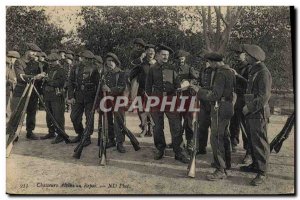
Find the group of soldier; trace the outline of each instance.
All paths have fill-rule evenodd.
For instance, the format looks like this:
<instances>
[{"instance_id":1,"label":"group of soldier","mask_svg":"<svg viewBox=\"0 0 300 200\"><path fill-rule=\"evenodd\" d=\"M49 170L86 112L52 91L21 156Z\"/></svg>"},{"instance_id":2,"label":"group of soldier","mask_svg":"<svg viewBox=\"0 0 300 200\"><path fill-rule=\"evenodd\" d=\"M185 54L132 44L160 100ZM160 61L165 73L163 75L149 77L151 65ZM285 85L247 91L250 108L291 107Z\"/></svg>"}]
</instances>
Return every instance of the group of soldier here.
<instances>
[{"instance_id":1,"label":"group of soldier","mask_svg":"<svg viewBox=\"0 0 300 200\"><path fill-rule=\"evenodd\" d=\"M209 52L201 56L205 66L199 70L187 64L188 52L184 50L173 51L170 47L162 44L156 45L145 43L140 37L134 40L134 47L129 58L132 66L130 70L124 70L117 55L110 52L106 54L103 61L101 56L94 55L91 51L85 50L75 54L69 50L59 50L53 49L48 56L36 45L32 43L27 44L28 49L23 57L16 51L7 51L7 82L6 87L7 105L13 112L28 82L34 80L35 85L43 95L45 104L61 127L65 128L65 102L72 107L70 117L77 136L70 142L75 143L80 141L83 135L84 127L82 123L83 113L85 113L86 121L94 120L91 114L98 84L101 84L102 98L104 93L114 97L123 96L129 85L134 96L169 96L196 96L200 103L200 110L197 114L198 130L193 129L193 112L164 111L152 109L151 112L139 111L140 125L141 130L140 137L153 136L156 149L154 156L155 160L163 159L166 148L173 148L175 159L183 163L189 163L189 155L194 147L193 134L198 134L197 145L198 154L207 154L206 149L210 127L210 141L213 154L213 163L211 164L215 171L207 176L208 180L219 180L227 177L227 172L231 167L231 152L234 152L239 141L239 133L243 132L243 141L246 155L242 162L247 165L240 167L243 172L253 172L258 175L251 181L251 185L260 185L265 181L268 168L269 148L267 136L267 126L270 115L268 103L271 93L272 76L264 63L265 53L259 46L250 44L243 44L234 49L235 67L224 63L224 57L216 52ZM119 153L125 153L126 150L123 145L125 137L121 130L119 124L125 121L125 110L121 110L108 112L108 141L107 148L116 147ZM27 138L34 140L55 138L52 143L58 143L64 140L55 133L55 128L47 114L46 119L49 133L40 138L33 133L38 105L37 95L33 93L27 108L26 123ZM168 118L172 143L167 145L164 133L164 114ZM91 138L87 139L84 146L91 144ZM91 122L91 135L94 129ZM188 82L186 89L181 88ZM184 133L186 142L182 139ZM142 99L147 102L147 97Z\"/></svg>"}]
</instances>

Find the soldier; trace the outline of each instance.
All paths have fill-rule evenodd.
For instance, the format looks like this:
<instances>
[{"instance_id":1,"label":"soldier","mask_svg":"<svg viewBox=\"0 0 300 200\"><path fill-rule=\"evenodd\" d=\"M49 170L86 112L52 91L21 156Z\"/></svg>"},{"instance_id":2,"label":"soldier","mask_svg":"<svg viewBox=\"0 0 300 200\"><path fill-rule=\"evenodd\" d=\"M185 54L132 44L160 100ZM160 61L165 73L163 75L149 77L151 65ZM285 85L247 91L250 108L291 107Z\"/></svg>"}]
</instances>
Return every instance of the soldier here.
<instances>
[{"instance_id":1,"label":"soldier","mask_svg":"<svg viewBox=\"0 0 300 200\"><path fill-rule=\"evenodd\" d=\"M145 94L145 87L146 81L150 67L157 62L154 58L155 54L155 45L151 44L146 44L148 45L145 45L146 50L145 53L146 56L139 61L141 64L132 69L129 80L132 81L133 78L137 76L137 80L138 86L137 96L141 97L143 101L144 100ZM142 132L138 135L141 137L148 136L152 136L153 128L153 122L150 113L148 112L138 110L138 115L140 119L141 123L140 126L142 130Z\"/></svg>"},{"instance_id":2,"label":"soldier","mask_svg":"<svg viewBox=\"0 0 300 200\"><path fill-rule=\"evenodd\" d=\"M21 58L16 61L14 67L17 79L17 83L14 91L13 92L13 96L11 106L12 113L17 106L17 105L25 88L27 83L33 79L35 80L35 84L38 88L38 86L41 82L42 78L44 78L46 74L40 70L39 65L37 54L39 52L41 52L41 50L36 44L32 43L27 43L28 49L25 54L25 56ZM35 128L36 117L36 113L38 105L38 99L37 94L33 92L30 98L28 106L26 112L27 113L26 118L26 129L27 133L26 135L27 139L36 140L40 138L34 134L33 131Z\"/></svg>"},{"instance_id":3,"label":"soldier","mask_svg":"<svg viewBox=\"0 0 300 200\"><path fill-rule=\"evenodd\" d=\"M83 114L85 111L86 120L86 124L90 120L94 120L94 116L90 119L90 114L92 110L93 105L99 80L99 73L97 67L93 64L94 54L90 51L85 49L80 55L82 61L75 65L71 70L68 86L68 101L72 106L71 114L70 116L77 136L70 142L75 143L79 142L83 134L84 128L83 129L82 118ZM83 146L88 146L91 142L90 137ZM92 133L94 129L94 124L93 122L90 129Z\"/></svg>"},{"instance_id":4,"label":"soldier","mask_svg":"<svg viewBox=\"0 0 300 200\"><path fill-rule=\"evenodd\" d=\"M10 110L10 106L8 106L8 105L11 100L11 95L14 89L17 82L16 75L14 69L14 65L16 60L20 58L20 54L16 51L9 51L7 52L6 63L6 103L7 113L7 117L10 117L10 112L7 110Z\"/></svg>"},{"instance_id":5,"label":"soldier","mask_svg":"<svg viewBox=\"0 0 300 200\"><path fill-rule=\"evenodd\" d=\"M193 67L189 66L186 62L187 57L191 54L190 53L183 50L180 50L175 53L175 58L177 62L176 71L178 75L178 80L181 83L188 81L189 83L193 80L197 79L199 75L194 69ZM192 142L193 136L192 114L192 113L187 111L185 112L181 112L180 114L181 118L181 122L183 118L183 121L182 134L185 130L185 135L187 143L186 147L187 147L188 152L191 153L193 146ZM181 91L181 96L186 96L190 97L191 95L190 90L184 90L186 91Z\"/></svg>"},{"instance_id":6,"label":"soldier","mask_svg":"<svg viewBox=\"0 0 300 200\"><path fill-rule=\"evenodd\" d=\"M227 176L225 169L230 167L228 161L228 149L228 145L230 145L229 131L228 129L230 120L233 115L234 86L235 82L235 75L231 68L223 63L223 57L216 53L209 53L204 56L209 60L211 67L216 68L216 72L211 90L206 89L193 85L190 87L194 88L197 93L198 98L211 102L211 135L210 140L212 148L214 159L214 165L216 169L214 173L208 175L207 178L209 180L216 180L226 178Z\"/></svg>"},{"instance_id":7,"label":"soldier","mask_svg":"<svg viewBox=\"0 0 300 200\"><path fill-rule=\"evenodd\" d=\"M102 84L102 91L107 93L108 96L113 96L115 100L108 102L107 106L114 108L114 103L117 96L122 96L126 86L125 77L125 73L121 69L121 63L118 58L114 53L108 53L105 57L105 65L104 80ZM117 150L121 153L125 153L126 151L123 145L125 140L125 136L122 132L120 128L120 123L124 123L124 117L125 111L121 108L117 111L111 111L107 113L108 127L108 141L106 149L117 145ZM119 114L120 118L117 118L116 114Z\"/></svg>"},{"instance_id":8,"label":"soldier","mask_svg":"<svg viewBox=\"0 0 300 200\"><path fill-rule=\"evenodd\" d=\"M133 43L134 43L134 47L130 54L130 61L132 66L135 66L141 64L141 62L146 55L145 50L146 43L140 38L136 38Z\"/></svg>"},{"instance_id":9,"label":"soldier","mask_svg":"<svg viewBox=\"0 0 300 200\"><path fill-rule=\"evenodd\" d=\"M101 56L97 55L95 55L95 63L98 68L99 73L101 74L101 73L103 66L103 60Z\"/></svg>"},{"instance_id":10,"label":"soldier","mask_svg":"<svg viewBox=\"0 0 300 200\"><path fill-rule=\"evenodd\" d=\"M175 71L168 62L170 53L173 53L173 50L169 47L161 44L157 46L157 62L153 65L151 67L149 71L146 83L146 88L145 88L147 96L156 96L160 97L165 96L172 97L176 96L176 88L181 87L177 79L177 75ZM151 110L151 114L154 124L153 131L155 147L156 147L157 151L155 152L154 159L158 160L163 158L166 145L164 134L164 115L165 113L169 121L170 129L172 140L173 146L173 150L175 153L175 159L181 161L179 162L187 163L189 162L185 150L181 147L183 146L182 129L179 112L173 111L166 111L168 110L161 111L161 109L154 108Z\"/></svg>"},{"instance_id":11,"label":"soldier","mask_svg":"<svg viewBox=\"0 0 300 200\"><path fill-rule=\"evenodd\" d=\"M211 109L211 102L203 99L200 99L200 110L198 120L199 142L199 146L198 153L201 154L205 154L207 153L206 149L208 140L209 127L211 126L211 115L210 117ZM204 61L206 66L201 68L199 77L198 81L200 86L204 89L211 90L213 85L213 82L215 74L215 68L213 68L210 64L209 60L207 60L204 55L203 58Z\"/></svg>"},{"instance_id":12,"label":"soldier","mask_svg":"<svg viewBox=\"0 0 300 200\"><path fill-rule=\"evenodd\" d=\"M246 93L248 76L247 63L245 60L245 54L241 44L239 45L232 49L232 50L234 54L233 61L234 61L234 65L233 66L236 71L239 75L240 76L236 76L236 87L235 92L236 90L237 98L236 103L234 109L235 110L234 115L231 120L230 123L230 133L231 137L232 151L234 152L236 151L236 147L239 142L239 137L240 129L241 125L244 129L246 126L245 118L242 112L242 110L245 104L244 95ZM247 133L242 132L243 146L246 151L246 154L243 160L244 165L245 164L249 164L251 163L251 159L250 148L248 148L247 143Z\"/></svg>"},{"instance_id":13,"label":"soldier","mask_svg":"<svg viewBox=\"0 0 300 200\"><path fill-rule=\"evenodd\" d=\"M64 107L65 99L63 91L63 88L65 84L66 78L66 74L63 68L61 68L59 61L61 57L56 53L51 53L47 59L49 62L49 68L47 72L47 76L44 79L43 89L43 93L45 105L49 110L59 125L64 130L65 119L64 116ZM50 117L46 114L46 120L49 133L40 139L49 139L55 137L55 130L54 126L51 121ZM63 138L57 135L55 139L50 143L55 144L63 141Z\"/></svg>"},{"instance_id":14,"label":"soldier","mask_svg":"<svg viewBox=\"0 0 300 200\"><path fill-rule=\"evenodd\" d=\"M38 62L39 60L39 65L40 69L42 72L46 72L48 69L48 63L46 62L47 54L46 56L45 52L40 52L37 54L39 59Z\"/></svg>"},{"instance_id":15,"label":"soldier","mask_svg":"<svg viewBox=\"0 0 300 200\"><path fill-rule=\"evenodd\" d=\"M268 168L270 149L267 136L267 125L269 121L270 114L270 110L268 102L270 98L271 94L272 77L268 69L263 62L265 59L265 53L259 46L255 45L251 45L245 44L243 47L246 53L246 60L249 65L248 67L249 69L247 89L245 96L245 105L243 108L243 113L246 118L246 127L250 137L248 140L251 149L252 163L251 165L241 167L241 170L247 172L254 172L258 175L251 181L251 185L256 186L261 185L265 181Z\"/></svg>"}]
</instances>

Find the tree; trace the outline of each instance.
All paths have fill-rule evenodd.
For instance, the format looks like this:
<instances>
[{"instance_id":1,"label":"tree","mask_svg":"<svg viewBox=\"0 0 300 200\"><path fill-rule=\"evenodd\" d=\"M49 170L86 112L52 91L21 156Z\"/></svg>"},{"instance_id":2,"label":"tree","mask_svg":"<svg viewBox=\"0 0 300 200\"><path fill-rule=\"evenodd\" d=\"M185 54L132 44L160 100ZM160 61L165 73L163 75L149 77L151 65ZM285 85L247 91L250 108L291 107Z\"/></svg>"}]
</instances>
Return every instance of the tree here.
<instances>
[{"instance_id":1,"label":"tree","mask_svg":"<svg viewBox=\"0 0 300 200\"><path fill-rule=\"evenodd\" d=\"M48 19L43 10L36 10L32 7L12 6L6 8L6 33L7 37L6 42L7 46L7 50L12 50L12 49L20 51L23 55L26 49L26 42L33 42L37 44L43 51L48 50L48 54L52 48L59 48L61 39L64 35L64 31L54 25L49 23Z\"/></svg>"}]
</instances>

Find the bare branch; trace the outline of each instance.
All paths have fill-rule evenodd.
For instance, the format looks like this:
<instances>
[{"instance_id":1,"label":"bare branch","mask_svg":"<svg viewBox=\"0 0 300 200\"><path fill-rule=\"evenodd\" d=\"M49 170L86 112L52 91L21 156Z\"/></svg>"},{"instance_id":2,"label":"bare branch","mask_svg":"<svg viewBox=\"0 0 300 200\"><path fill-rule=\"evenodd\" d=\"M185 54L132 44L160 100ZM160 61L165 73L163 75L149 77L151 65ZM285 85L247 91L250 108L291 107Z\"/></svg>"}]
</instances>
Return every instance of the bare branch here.
<instances>
[{"instance_id":1,"label":"bare branch","mask_svg":"<svg viewBox=\"0 0 300 200\"><path fill-rule=\"evenodd\" d=\"M217 15L217 17L221 18L224 24L227 26L229 25L227 21L222 14L220 10L220 6L219 9L216 5L214 8Z\"/></svg>"},{"instance_id":2,"label":"bare branch","mask_svg":"<svg viewBox=\"0 0 300 200\"><path fill-rule=\"evenodd\" d=\"M206 11L204 7L202 7L202 12L201 12L203 24L203 33L207 49L210 50L211 50L210 40L209 39L207 33L207 26L206 15Z\"/></svg>"}]
</instances>

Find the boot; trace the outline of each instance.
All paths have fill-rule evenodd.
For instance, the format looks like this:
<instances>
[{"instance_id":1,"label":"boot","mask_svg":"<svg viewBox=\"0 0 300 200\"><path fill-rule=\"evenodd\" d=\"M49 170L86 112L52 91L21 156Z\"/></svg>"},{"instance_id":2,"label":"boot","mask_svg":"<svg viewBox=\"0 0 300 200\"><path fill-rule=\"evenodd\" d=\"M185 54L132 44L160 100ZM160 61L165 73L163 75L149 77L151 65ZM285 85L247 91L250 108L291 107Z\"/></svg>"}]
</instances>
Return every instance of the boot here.
<instances>
[{"instance_id":1,"label":"boot","mask_svg":"<svg viewBox=\"0 0 300 200\"><path fill-rule=\"evenodd\" d=\"M53 144L57 144L64 141L62 137L58 135L57 135L55 139L50 143Z\"/></svg>"},{"instance_id":2,"label":"boot","mask_svg":"<svg viewBox=\"0 0 300 200\"><path fill-rule=\"evenodd\" d=\"M145 137L147 131L145 127L143 130L138 136L142 138Z\"/></svg>"},{"instance_id":3,"label":"boot","mask_svg":"<svg viewBox=\"0 0 300 200\"><path fill-rule=\"evenodd\" d=\"M124 144L120 142L120 143L117 144L117 149L119 153L125 153L126 151L123 145Z\"/></svg>"},{"instance_id":4,"label":"boot","mask_svg":"<svg viewBox=\"0 0 300 200\"><path fill-rule=\"evenodd\" d=\"M250 183L252 186L258 186L264 183L265 183L267 176L265 174L259 173L257 175Z\"/></svg>"},{"instance_id":5,"label":"boot","mask_svg":"<svg viewBox=\"0 0 300 200\"><path fill-rule=\"evenodd\" d=\"M45 135L40 138L42 140L51 139L55 137L55 133L53 132L51 133L49 133Z\"/></svg>"},{"instance_id":6,"label":"boot","mask_svg":"<svg viewBox=\"0 0 300 200\"><path fill-rule=\"evenodd\" d=\"M154 154L154 160L158 160L162 159L164 155L164 151L156 150Z\"/></svg>"},{"instance_id":7,"label":"boot","mask_svg":"<svg viewBox=\"0 0 300 200\"><path fill-rule=\"evenodd\" d=\"M26 137L27 139L34 140L38 140L41 139L32 132L27 132Z\"/></svg>"},{"instance_id":8,"label":"boot","mask_svg":"<svg viewBox=\"0 0 300 200\"><path fill-rule=\"evenodd\" d=\"M77 135L75 138L70 141L70 143L76 143L80 142L81 138L81 135Z\"/></svg>"},{"instance_id":9,"label":"boot","mask_svg":"<svg viewBox=\"0 0 300 200\"><path fill-rule=\"evenodd\" d=\"M106 149L116 146L116 143L114 139L110 140L109 140L106 146Z\"/></svg>"},{"instance_id":10,"label":"boot","mask_svg":"<svg viewBox=\"0 0 300 200\"><path fill-rule=\"evenodd\" d=\"M148 124L148 129L145 136L150 137L152 137L153 133L153 126L150 124Z\"/></svg>"},{"instance_id":11,"label":"boot","mask_svg":"<svg viewBox=\"0 0 300 200\"><path fill-rule=\"evenodd\" d=\"M223 179L227 178L227 176L225 172L223 171L219 171L221 170L217 169L211 174L207 175L207 179L211 181L214 181Z\"/></svg>"},{"instance_id":12,"label":"boot","mask_svg":"<svg viewBox=\"0 0 300 200\"><path fill-rule=\"evenodd\" d=\"M188 156L181 152L182 153L175 154L175 160L177 160L181 162L186 164L189 163L190 160L189 160Z\"/></svg>"},{"instance_id":13,"label":"boot","mask_svg":"<svg viewBox=\"0 0 300 200\"><path fill-rule=\"evenodd\" d=\"M253 163L247 166L241 166L240 169L242 172L247 172L258 173L258 170L254 164Z\"/></svg>"}]
</instances>

